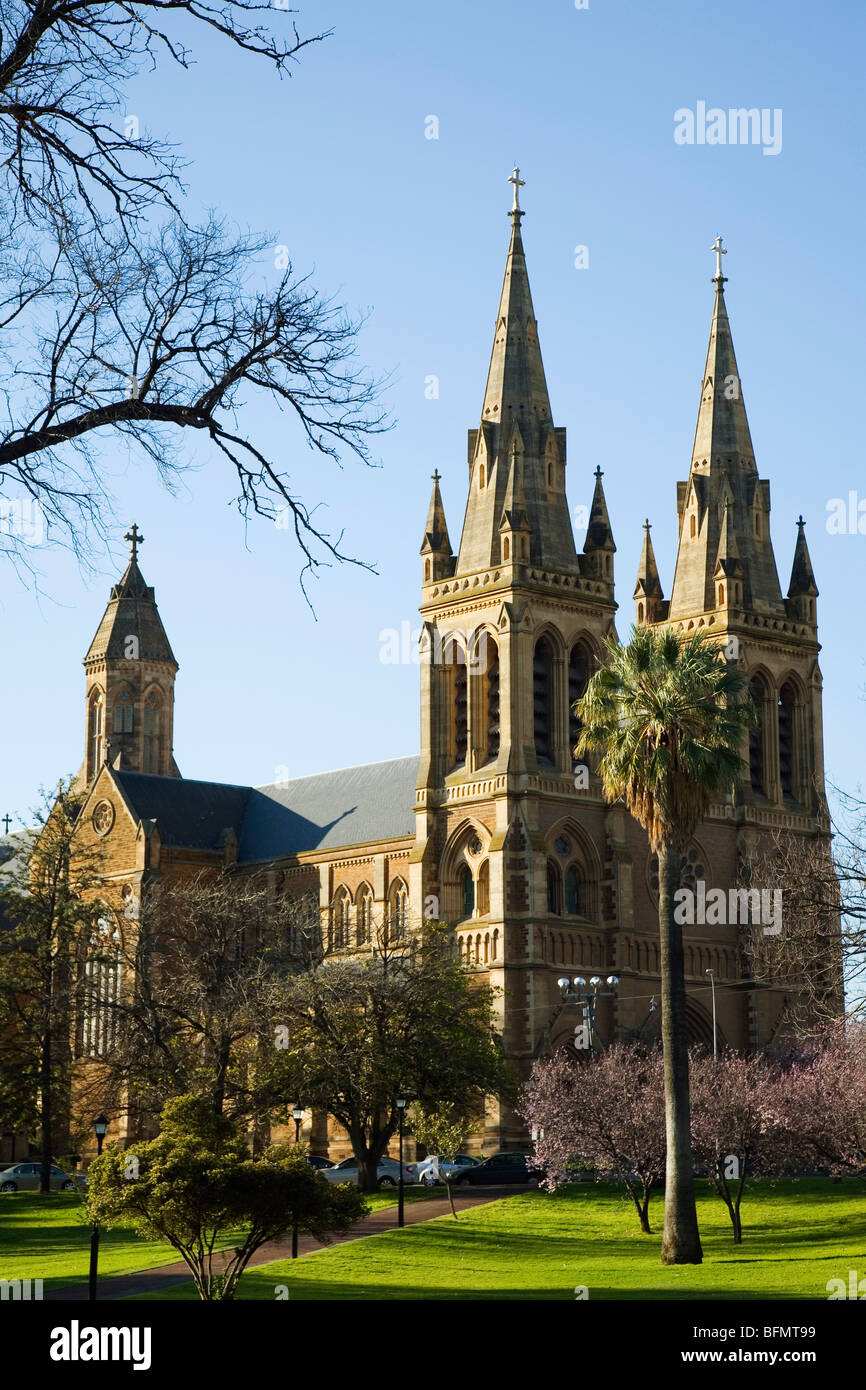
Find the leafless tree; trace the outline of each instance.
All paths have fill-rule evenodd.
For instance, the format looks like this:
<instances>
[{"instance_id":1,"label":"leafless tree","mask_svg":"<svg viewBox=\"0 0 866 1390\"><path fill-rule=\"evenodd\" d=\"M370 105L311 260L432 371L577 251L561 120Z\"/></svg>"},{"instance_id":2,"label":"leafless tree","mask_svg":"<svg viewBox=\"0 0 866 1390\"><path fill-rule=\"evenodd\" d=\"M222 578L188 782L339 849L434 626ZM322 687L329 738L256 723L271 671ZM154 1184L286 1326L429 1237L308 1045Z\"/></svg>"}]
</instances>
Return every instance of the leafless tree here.
<instances>
[{"instance_id":1,"label":"leafless tree","mask_svg":"<svg viewBox=\"0 0 866 1390\"><path fill-rule=\"evenodd\" d=\"M286 263L276 286L268 285L261 260L272 239L235 233L216 216L196 227L186 220L180 162L174 149L144 132L125 113L124 89L132 77L166 57L187 68L192 60L176 31L191 19L286 73L304 48L328 36L301 37L295 26L283 40L261 21L275 10L252 0L144 0L107 4L89 0L0 0L0 357L5 408L0 426L0 548L25 567L30 563L10 506L38 504L49 530L87 561L94 537L107 533L106 480L99 447L119 433L151 459L169 486L185 468L191 429L209 440L236 469L238 510L268 517L293 532L304 558L304 573L336 558L361 563L342 550L342 534L328 534L295 488L298 444L337 462L346 451L369 464L371 439L389 424L379 402L382 382L372 379L355 358L359 323ZM258 396L294 417L295 433L286 433L286 457L276 459L244 429L239 417Z\"/></svg>"},{"instance_id":2,"label":"leafless tree","mask_svg":"<svg viewBox=\"0 0 866 1390\"><path fill-rule=\"evenodd\" d=\"M752 885L777 887L783 890L783 922L779 935L767 934L760 925L749 929L743 943L754 979L783 981L789 988L786 1021L793 1032L805 1034L822 1021L837 1018L844 1007L849 1016L866 1017L866 801L834 788L838 812L812 837L777 830L744 862L744 881Z\"/></svg>"},{"instance_id":3,"label":"leafless tree","mask_svg":"<svg viewBox=\"0 0 866 1390\"><path fill-rule=\"evenodd\" d=\"M276 1086L273 1072L281 1060L274 1033L285 1016L284 1000L287 981L319 956L318 906L313 899L276 896L260 876L202 874L190 879L150 885L139 908L138 920L124 921L120 947L125 985L117 999L101 1005L112 1013L111 1043L92 1070L91 1081L115 1113L132 1111L145 1130L155 1120L167 1099L178 1094L196 1094L208 1100L214 1110L261 1120L273 1109ZM91 1108L97 1097L95 1089L87 1095Z\"/></svg>"}]
</instances>

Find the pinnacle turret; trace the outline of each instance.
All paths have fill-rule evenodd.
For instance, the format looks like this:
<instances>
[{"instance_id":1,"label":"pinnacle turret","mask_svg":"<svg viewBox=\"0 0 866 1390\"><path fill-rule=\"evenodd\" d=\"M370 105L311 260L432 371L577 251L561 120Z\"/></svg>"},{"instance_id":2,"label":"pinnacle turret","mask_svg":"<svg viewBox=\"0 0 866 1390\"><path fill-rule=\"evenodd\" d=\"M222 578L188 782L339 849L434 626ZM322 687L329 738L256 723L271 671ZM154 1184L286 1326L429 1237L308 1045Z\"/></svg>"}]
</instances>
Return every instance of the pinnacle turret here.
<instances>
[{"instance_id":1,"label":"pinnacle turret","mask_svg":"<svg viewBox=\"0 0 866 1390\"><path fill-rule=\"evenodd\" d=\"M644 535L637 577L633 596L636 604L636 620L639 625L663 620L667 606L664 601L663 593L650 533L651 525L647 518L644 523Z\"/></svg>"},{"instance_id":2,"label":"pinnacle turret","mask_svg":"<svg viewBox=\"0 0 866 1390\"><path fill-rule=\"evenodd\" d=\"M424 571L424 582L430 582L449 575L453 572L453 557L439 484L440 476L437 469L433 475L433 488L425 528L424 537L420 553L425 558Z\"/></svg>"}]
</instances>

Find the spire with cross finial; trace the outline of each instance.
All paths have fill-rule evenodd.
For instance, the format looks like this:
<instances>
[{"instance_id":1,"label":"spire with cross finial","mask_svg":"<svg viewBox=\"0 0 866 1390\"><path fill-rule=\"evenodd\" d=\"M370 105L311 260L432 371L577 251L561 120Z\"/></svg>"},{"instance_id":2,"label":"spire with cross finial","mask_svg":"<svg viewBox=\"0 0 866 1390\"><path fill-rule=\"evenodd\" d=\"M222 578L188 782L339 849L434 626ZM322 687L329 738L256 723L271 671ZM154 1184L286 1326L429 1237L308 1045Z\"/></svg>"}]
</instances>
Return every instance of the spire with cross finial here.
<instances>
[{"instance_id":1,"label":"spire with cross finial","mask_svg":"<svg viewBox=\"0 0 866 1390\"><path fill-rule=\"evenodd\" d=\"M717 235L712 247L710 248L716 257L716 273L712 281L721 288L728 278L722 272L722 264L721 257L727 254L727 250L723 247L721 235Z\"/></svg>"},{"instance_id":2,"label":"spire with cross finial","mask_svg":"<svg viewBox=\"0 0 866 1390\"><path fill-rule=\"evenodd\" d=\"M544 561L546 567L575 574L584 569L576 553L566 490L566 434L553 421L522 239L520 193L524 180L516 163L509 180L514 190L509 245L496 318L479 428L470 429L468 441L469 491L455 575L474 574L499 563L504 544L500 531L516 441L522 456L521 466L531 561Z\"/></svg>"},{"instance_id":3,"label":"spire with cross finial","mask_svg":"<svg viewBox=\"0 0 866 1390\"><path fill-rule=\"evenodd\" d=\"M519 200L519 189L525 185L525 180L521 179L519 168L515 165L507 181L513 185L513 200L512 207L509 214L515 222L519 222L523 215L523 211L520 207Z\"/></svg>"},{"instance_id":4,"label":"spire with cross finial","mask_svg":"<svg viewBox=\"0 0 866 1390\"><path fill-rule=\"evenodd\" d=\"M124 539L130 542L130 560L136 563L138 547L145 541L144 536L138 531L137 524L133 522L130 530L125 534Z\"/></svg>"}]
</instances>

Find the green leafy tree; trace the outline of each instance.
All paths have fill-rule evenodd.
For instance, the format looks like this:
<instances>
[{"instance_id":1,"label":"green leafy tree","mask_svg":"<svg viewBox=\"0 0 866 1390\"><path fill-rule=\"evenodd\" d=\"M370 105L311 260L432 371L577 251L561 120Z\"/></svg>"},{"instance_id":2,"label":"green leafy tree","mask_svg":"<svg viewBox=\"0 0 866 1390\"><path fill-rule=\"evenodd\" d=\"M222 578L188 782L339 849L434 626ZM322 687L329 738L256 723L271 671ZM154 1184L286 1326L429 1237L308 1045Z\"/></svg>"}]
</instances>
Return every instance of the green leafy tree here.
<instances>
[{"instance_id":1,"label":"green leafy tree","mask_svg":"<svg viewBox=\"0 0 866 1390\"><path fill-rule=\"evenodd\" d=\"M29 849L0 893L0 918L4 921L0 946L0 1066L4 1124L32 1133L41 1146L41 1191L50 1192L50 1167L56 1150L69 1144L72 1043L76 1014L81 1004L82 963L85 952L98 957L102 936L99 929L111 916L97 895L101 858L98 846L88 850L79 840L72 849L81 802L70 779L60 783L54 795L45 794Z\"/></svg>"},{"instance_id":2,"label":"green leafy tree","mask_svg":"<svg viewBox=\"0 0 866 1390\"><path fill-rule=\"evenodd\" d=\"M446 1187L453 1217L457 1220L457 1213L454 1205L452 1179L447 1166L454 1163L456 1157L465 1147L473 1126L473 1118L455 1113L453 1106L446 1101L428 1108L417 1106L412 1110L411 1127L415 1137L427 1150L428 1154L438 1154L445 1162L445 1167L439 1169L439 1174Z\"/></svg>"},{"instance_id":3,"label":"green leafy tree","mask_svg":"<svg viewBox=\"0 0 866 1390\"><path fill-rule=\"evenodd\" d=\"M87 1216L92 1223L131 1226L146 1238L165 1240L176 1249L189 1268L202 1301L234 1300L239 1280L253 1255L262 1245L286 1234L294 1225L325 1243L333 1232L345 1231L368 1210L360 1193L353 1186L329 1184L308 1164L303 1146L274 1146L252 1160L246 1141L233 1119L216 1114L205 1099L179 1096L164 1107L160 1136L124 1152L111 1145L88 1169ZM235 1243L230 1250L216 1248L229 1236Z\"/></svg>"},{"instance_id":4,"label":"green leafy tree","mask_svg":"<svg viewBox=\"0 0 866 1390\"><path fill-rule=\"evenodd\" d=\"M378 1164L398 1126L397 1098L401 1093L428 1107L446 1098L459 1110L481 1109L484 1095L512 1098L516 1088L495 1027L492 990L475 982L459 966L450 929L433 922L409 937L390 944L384 931L372 955L364 959L325 958L289 981L286 994L286 1029L289 1043L281 1055L287 1102L300 1095L307 1105L328 1111L347 1131L359 1169L359 1183L365 1191L376 1190Z\"/></svg>"},{"instance_id":5,"label":"green leafy tree","mask_svg":"<svg viewBox=\"0 0 866 1390\"><path fill-rule=\"evenodd\" d=\"M694 1194L690 1131L688 1052L682 930L674 915L674 895L679 883L682 859L698 824L720 793L736 786L741 773L744 733L755 718L744 676L725 657L722 647L702 631L690 636L668 629L634 629L628 646L607 643L607 663L594 674L575 709L582 723L576 754L600 750L599 771L606 800L623 799L630 813L642 825L659 860L659 914L665 1101L667 1145L663 1264L700 1263L702 1256Z\"/></svg>"}]
</instances>

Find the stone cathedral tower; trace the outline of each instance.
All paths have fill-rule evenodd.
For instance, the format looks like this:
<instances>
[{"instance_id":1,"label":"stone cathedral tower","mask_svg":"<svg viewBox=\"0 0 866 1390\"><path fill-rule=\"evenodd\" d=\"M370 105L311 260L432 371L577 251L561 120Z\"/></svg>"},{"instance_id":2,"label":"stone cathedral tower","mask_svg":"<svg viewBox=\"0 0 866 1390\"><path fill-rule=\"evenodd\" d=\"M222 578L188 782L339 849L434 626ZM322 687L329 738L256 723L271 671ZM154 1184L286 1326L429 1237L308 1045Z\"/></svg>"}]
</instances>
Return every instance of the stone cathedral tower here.
<instances>
[{"instance_id":1,"label":"stone cathedral tower","mask_svg":"<svg viewBox=\"0 0 866 1390\"><path fill-rule=\"evenodd\" d=\"M180 777L173 755L174 682L178 667L156 606L154 589L146 584L138 564L138 548L144 540L134 525L125 537L130 543L130 561L120 581L112 588L109 602L84 660L86 676L86 721L85 758L78 778L89 786L107 761L118 770Z\"/></svg>"},{"instance_id":2,"label":"stone cathedral tower","mask_svg":"<svg viewBox=\"0 0 866 1390\"><path fill-rule=\"evenodd\" d=\"M583 1012L562 1002L558 976L616 974L619 982L597 1011L600 1035L650 1039L658 1029L658 869L642 831L621 806L607 806L592 767L574 767L571 754L579 731L572 709L614 628L614 543L599 469L582 555L575 548L565 492L566 431L553 423L527 273L515 170L511 235L480 422L468 435L468 496L459 548L453 552L437 472L422 545L422 719L415 841L410 860L412 912L454 922L463 963L498 988L504 1045L523 1071L550 1048L567 1044ZM703 822L683 866L683 877L726 889L739 885L744 856L762 833L777 827L813 836L823 804L821 693L815 611L816 588L800 519L788 598L781 594L769 532L769 486L757 473L718 268L716 298L690 475L678 488L680 542L672 598L665 600L647 522L635 594L636 623L671 623L684 630L706 627L736 651L761 709L761 726L750 739L746 785ZM785 1026L785 988L751 982L737 924L697 929L686 945L689 1026L694 1039L712 1043L709 970L715 976L720 1042L744 1049L766 1044ZM521 1142L520 1123L510 1114L487 1111L484 1147Z\"/></svg>"},{"instance_id":3,"label":"stone cathedral tower","mask_svg":"<svg viewBox=\"0 0 866 1390\"><path fill-rule=\"evenodd\" d=\"M573 767L572 750L578 732L569 707L580 694L614 622L614 544L599 470L583 554L576 551L565 491L566 431L553 423L521 235L516 170L511 234L479 427L468 435L468 497L459 549L453 554L436 475L423 543L422 732L416 807L416 839L411 861L413 906L456 922L462 960L498 986L504 1036L509 1054L528 1062L546 1038L558 1003L555 963L614 966L613 952L600 927L616 917L620 879L630 873L623 812L605 807L596 779ZM519 1125L504 1116L488 1115L487 1143L508 1143L519 1137Z\"/></svg>"}]
</instances>

